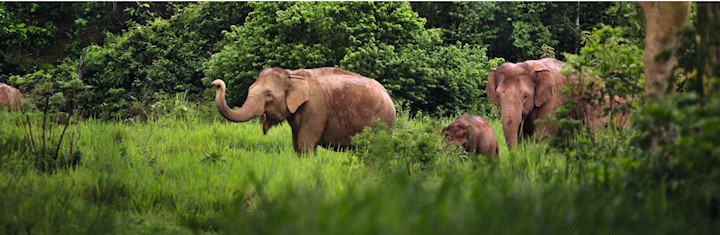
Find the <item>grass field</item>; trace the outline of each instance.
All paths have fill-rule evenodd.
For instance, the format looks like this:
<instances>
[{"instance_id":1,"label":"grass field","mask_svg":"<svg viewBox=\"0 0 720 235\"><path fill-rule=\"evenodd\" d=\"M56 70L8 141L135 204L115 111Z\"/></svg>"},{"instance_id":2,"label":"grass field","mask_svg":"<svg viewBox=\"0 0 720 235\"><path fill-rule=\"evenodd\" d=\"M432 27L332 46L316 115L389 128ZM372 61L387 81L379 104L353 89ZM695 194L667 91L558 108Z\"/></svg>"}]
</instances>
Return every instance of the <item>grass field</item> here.
<instances>
[{"instance_id":1,"label":"grass field","mask_svg":"<svg viewBox=\"0 0 720 235\"><path fill-rule=\"evenodd\" d=\"M0 234L182 234L205 233L254 234L713 234L718 231L718 222L695 210L682 210L686 206L665 194L668 186L634 188L627 185L628 169L636 162L629 151L616 151L599 158L606 149L597 144L572 152L559 151L545 142L524 144L510 152L506 149L499 122L491 121L501 145L500 160L494 161L467 155L442 140L439 129L453 120L402 115L392 135L366 133L363 137L372 146L351 152L333 152L320 148L315 156L297 157L292 149L289 126L284 124L263 135L260 124L253 122L239 124L217 119L210 121L194 118L178 118L166 117L143 123L104 122L89 120L70 127L82 134L78 139L81 161L77 167L42 174L32 167L30 156L23 150L22 132L15 115L1 114L0 119L0 206ZM622 139L616 143L628 143Z\"/></svg>"}]
</instances>

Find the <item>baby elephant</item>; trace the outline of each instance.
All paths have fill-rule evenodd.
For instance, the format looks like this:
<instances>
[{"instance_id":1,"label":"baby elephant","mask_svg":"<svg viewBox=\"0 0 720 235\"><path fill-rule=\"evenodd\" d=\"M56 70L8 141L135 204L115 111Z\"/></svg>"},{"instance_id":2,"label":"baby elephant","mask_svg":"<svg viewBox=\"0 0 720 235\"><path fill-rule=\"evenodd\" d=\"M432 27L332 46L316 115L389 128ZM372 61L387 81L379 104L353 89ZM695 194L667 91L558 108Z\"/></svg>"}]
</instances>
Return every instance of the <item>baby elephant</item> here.
<instances>
[{"instance_id":1,"label":"baby elephant","mask_svg":"<svg viewBox=\"0 0 720 235\"><path fill-rule=\"evenodd\" d=\"M498 144L494 133L490 125L482 118L478 116L466 114L463 114L447 127L443 128L443 134L448 137L452 143L461 144L468 152L472 153L489 155L497 157L498 155Z\"/></svg>"}]
</instances>

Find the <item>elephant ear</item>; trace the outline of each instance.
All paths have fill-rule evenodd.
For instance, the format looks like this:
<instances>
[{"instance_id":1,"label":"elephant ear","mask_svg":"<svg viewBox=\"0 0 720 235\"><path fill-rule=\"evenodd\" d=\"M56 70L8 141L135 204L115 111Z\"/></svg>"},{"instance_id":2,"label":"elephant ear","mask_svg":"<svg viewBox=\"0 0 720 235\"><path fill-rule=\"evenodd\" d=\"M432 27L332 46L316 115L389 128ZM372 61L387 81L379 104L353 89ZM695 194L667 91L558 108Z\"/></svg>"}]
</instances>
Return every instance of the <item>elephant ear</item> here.
<instances>
[{"instance_id":1,"label":"elephant ear","mask_svg":"<svg viewBox=\"0 0 720 235\"><path fill-rule=\"evenodd\" d=\"M306 102L309 98L309 87L306 79L303 77L292 75L291 74L290 79L291 83L287 91L286 104L288 108L291 113L295 113L300 106Z\"/></svg>"},{"instance_id":2,"label":"elephant ear","mask_svg":"<svg viewBox=\"0 0 720 235\"><path fill-rule=\"evenodd\" d=\"M556 93L556 87L555 72L545 69L535 71L537 76L535 83L535 95L534 102L536 107L540 107L553 97Z\"/></svg>"},{"instance_id":3,"label":"elephant ear","mask_svg":"<svg viewBox=\"0 0 720 235\"><path fill-rule=\"evenodd\" d=\"M486 86L486 94L492 103L497 107L499 107L499 101L497 100L497 96L496 92L497 84L495 76L496 70L495 68L492 68L488 77L487 83Z\"/></svg>"},{"instance_id":4,"label":"elephant ear","mask_svg":"<svg viewBox=\"0 0 720 235\"><path fill-rule=\"evenodd\" d=\"M479 135L473 125L468 125L466 128L466 147L469 152L476 152L480 143L479 138L478 140Z\"/></svg>"}]
</instances>

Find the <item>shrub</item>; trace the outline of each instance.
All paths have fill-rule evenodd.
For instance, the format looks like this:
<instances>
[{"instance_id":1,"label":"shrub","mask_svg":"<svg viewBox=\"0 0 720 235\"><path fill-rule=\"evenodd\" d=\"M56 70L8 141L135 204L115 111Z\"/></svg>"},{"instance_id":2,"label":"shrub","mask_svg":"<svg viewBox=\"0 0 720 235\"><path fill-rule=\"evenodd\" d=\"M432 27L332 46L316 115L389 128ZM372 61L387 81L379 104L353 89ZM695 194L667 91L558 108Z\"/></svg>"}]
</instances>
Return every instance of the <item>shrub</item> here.
<instances>
[{"instance_id":1,"label":"shrub","mask_svg":"<svg viewBox=\"0 0 720 235\"><path fill-rule=\"evenodd\" d=\"M640 99L644 84L643 73L643 50L637 46L639 42L626 38L627 33L623 27L616 27L604 26L595 29L591 32L583 32L583 47L578 55L565 53L568 66L562 71L565 75L574 78L563 91L566 97L564 106L560 109L557 116L560 127L559 139L566 144L570 143L567 138L573 136L583 125L582 118L587 115L591 115L591 118L608 117L609 120L613 121L622 115L627 116L632 112L634 103ZM619 104L615 102L607 103L611 100L604 97L618 97L627 102ZM590 113L585 113L585 105L590 105L594 111ZM571 115L580 119L570 119Z\"/></svg>"},{"instance_id":2,"label":"shrub","mask_svg":"<svg viewBox=\"0 0 720 235\"><path fill-rule=\"evenodd\" d=\"M490 113L493 109L485 94L485 87L490 69L498 66L503 60L499 58L489 60L486 55L486 49L477 46L463 45L442 46L435 44L429 47L412 46L396 49L390 46L372 46L359 48L357 52L350 52L341 63L344 67L377 79L388 89L395 102L415 113L419 111L439 115L447 115L465 112L480 113ZM432 35L433 31L428 31L428 35Z\"/></svg>"},{"instance_id":3,"label":"shrub","mask_svg":"<svg viewBox=\"0 0 720 235\"><path fill-rule=\"evenodd\" d=\"M440 122L436 119L431 119L421 114L413 121L406 116L403 116L397 120L395 127L391 130L386 127L383 123L377 122L373 128L366 128L360 133L353 137L352 143L357 147L354 152L359 159L372 168L380 170L406 170L411 173L417 170L427 170L431 168L435 165L435 161L445 156L467 158L468 155L460 147L448 143L440 134Z\"/></svg>"},{"instance_id":4,"label":"shrub","mask_svg":"<svg viewBox=\"0 0 720 235\"><path fill-rule=\"evenodd\" d=\"M9 77L25 94L25 102L31 105L25 105L24 118L22 122L24 145L12 150L24 152L23 156L29 156L36 169L42 172L51 172L58 168L72 167L79 164L81 156L77 142L80 133L75 129L69 128L74 121L77 98L79 93L89 88L80 79L79 74L75 72L76 63L68 60L56 67L50 66L27 75Z\"/></svg>"},{"instance_id":5,"label":"shrub","mask_svg":"<svg viewBox=\"0 0 720 235\"><path fill-rule=\"evenodd\" d=\"M239 105L246 96L247 88L264 67L279 67L291 69L338 66L377 80L384 84L396 101L408 107L412 112L421 111L431 113L446 114L463 110L481 110L485 78L490 67L500 63L499 59L488 61L483 47L460 45L442 47L440 30L426 30L424 26L425 20L412 11L408 3L398 2L368 3L355 2L351 3L329 2L325 3L250 3L253 10L244 26L234 27L225 35L230 42L223 50L213 55L205 66L206 84L215 79L224 79L236 96L228 97L229 104Z\"/></svg>"},{"instance_id":6,"label":"shrub","mask_svg":"<svg viewBox=\"0 0 720 235\"><path fill-rule=\"evenodd\" d=\"M720 139L716 137L720 130L720 94L716 93L709 97L703 98L692 92L670 95L657 102L649 103L639 108L633 128L644 131L635 139L635 144L644 151L639 155L641 162L628 179L628 183L633 189L641 191L651 188L663 187L668 190L669 196L684 202L692 202L692 206L678 209L685 210L693 210L716 218L720 213L719 203L720 199L720 151Z\"/></svg>"},{"instance_id":7,"label":"shrub","mask_svg":"<svg viewBox=\"0 0 720 235\"><path fill-rule=\"evenodd\" d=\"M233 25L242 24L247 13L246 3L213 3L205 2L187 6L169 19L158 18L146 25L136 25L123 34L115 36L111 35L102 46L92 46L87 57L84 81L90 85L95 86L93 90L81 97L83 114L104 119L124 119L140 115L137 111L156 102L158 98L186 91L189 100L202 100L202 92L207 88L201 81L203 74L203 62L222 45L220 31L228 29Z\"/></svg>"}]
</instances>

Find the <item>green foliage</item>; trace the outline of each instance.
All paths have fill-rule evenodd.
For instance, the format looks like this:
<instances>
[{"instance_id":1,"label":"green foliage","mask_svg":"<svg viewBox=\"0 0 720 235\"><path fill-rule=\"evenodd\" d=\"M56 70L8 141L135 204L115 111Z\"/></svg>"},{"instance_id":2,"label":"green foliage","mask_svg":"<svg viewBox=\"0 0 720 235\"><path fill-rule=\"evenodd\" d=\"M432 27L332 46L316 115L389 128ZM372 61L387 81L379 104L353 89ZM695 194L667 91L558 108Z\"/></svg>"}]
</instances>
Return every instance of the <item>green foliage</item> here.
<instances>
[{"instance_id":1,"label":"green foliage","mask_svg":"<svg viewBox=\"0 0 720 235\"><path fill-rule=\"evenodd\" d=\"M644 150L639 156L642 164L637 167L632 176L628 178L628 182L639 191L643 191L648 187L666 186L670 196L682 202L692 202L692 206L687 208L716 218L720 213L717 202L720 198L719 184L720 180L720 152L718 148L720 142L717 137L720 130L720 97L717 93L705 100L693 92L688 92L668 96L660 101L646 104L640 108L633 127L643 132L636 139L636 145Z\"/></svg>"},{"instance_id":2,"label":"green foliage","mask_svg":"<svg viewBox=\"0 0 720 235\"><path fill-rule=\"evenodd\" d=\"M412 47L398 50L393 47L362 47L356 52L349 53L342 62L342 66L359 73L375 78L388 89L396 104L413 112L420 111L437 115L446 115L464 112L490 113L492 108L484 93L489 71L503 62L501 58L488 59L485 53L486 49L465 45L442 46L436 45L430 48L426 47Z\"/></svg>"},{"instance_id":3,"label":"green foliage","mask_svg":"<svg viewBox=\"0 0 720 235\"><path fill-rule=\"evenodd\" d=\"M542 20L548 3L499 2L461 2L453 4L445 18L450 25L438 25L448 31L445 40L447 44L454 44L459 41L473 45L484 45L488 47L490 57L501 57L509 61L521 61L540 58L542 53L541 46L546 45L552 47L556 46L558 42L551 33L550 26L555 22L546 22ZM428 19L433 20L434 16Z\"/></svg>"},{"instance_id":4,"label":"green foliage","mask_svg":"<svg viewBox=\"0 0 720 235\"><path fill-rule=\"evenodd\" d=\"M166 3L100 2L79 2L49 3L45 2L35 3L17 2L19 3L3 2L0 6L0 36L3 40L0 44L0 81L4 80L3 76L26 74L45 64L60 64L65 57L75 57L79 55L82 49L93 43L102 43L106 32L117 33L126 28L126 22L144 22L152 17L166 17L171 14L170 4ZM131 9L134 5L145 6L139 14L133 16L123 9Z\"/></svg>"},{"instance_id":5,"label":"green foliage","mask_svg":"<svg viewBox=\"0 0 720 235\"><path fill-rule=\"evenodd\" d=\"M10 76L11 81L19 86L25 93L25 103L31 103L25 106L25 119L22 123L24 137L22 141L24 145L16 149L7 149L11 152L15 151L23 153L22 155L41 172L52 172L57 169L76 166L80 162L81 154L78 150L77 138L80 134L77 130L67 129L73 121L78 94L90 87L84 84L74 69L76 64L70 61L66 61L58 67L50 67L22 76Z\"/></svg>"},{"instance_id":6,"label":"green foliage","mask_svg":"<svg viewBox=\"0 0 720 235\"><path fill-rule=\"evenodd\" d=\"M4 2L0 4L0 37L3 37L0 41L0 81L4 80L4 75L21 72L25 69L21 61L25 58L18 58L16 49L23 47L38 47L43 48L48 46L53 36L59 28L52 22L47 22L43 23L32 20L25 21L16 13L23 13L14 11L12 5L8 5ZM28 5L30 11L34 11L38 4Z\"/></svg>"},{"instance_id":7,"label":"green foliage","mask_svg":"<svg viewBox=\"0 0 720 235\"><path fill-rule=\"evenodd\" d=\"M408 43L418 44L423 22L413 13L406 3L358 3L322 2L324 3L250 3L253 11L244 25L232 29L226 36L230 42L221 52L215 54L206 66L206 83L216 79L224 79L231 90L240 96L228 97L228 101L233 104L240 103L244 98L247 88L253 81L258 72L266 67L299 68L331 67L338 65L347 53L355 51L362 46L383 44L394 47L401 47Z\"/></svg>"},{"instance_id":8,"label":"green foliage","mask_svg":"<svg viewBox=\"0 0 720 235\"><path fill-rule=\"evenodd\" d=\"M263 135L259 123L206 122L172 116L136 123L100 122L92 119L79 122L77 127L83 133L78 142L84 161L73 170L59 171L51 175L11 169L6 163L18 155L0 158L0 196L4 199L0 208L0 225L10 233L118 233L129 234L162 233L182 234L197 233L341 233L349 231L360 234L394 233L403 234L435 234L450 231L455 234L477 233L477 228L504 233L642 233L664 234L680 231L696 234L711 234L719 225L697 211L683 210L694 202L676 201L665 196L665 188L646 186L641 192L625 186L626 168L635 159L620 151L611 158L605 144L595 147L587 144L570 158L549 147L545 142L520 144L517 149L507 150L501 138L500 160L490 162L469 159L459 147L446 144L440 136L440 127L450 119L439 120L421 115L413 119L401 116L392 134L380 131L364 133L360 138L374 143L353 152L334 152L319 148L315 156L297 157L292 148L290 127L285 123ZM6 113L0 113L0 143L22 136L22 131ZM496 134L502 134L500 122L489 120ZM362 156L365 161L375 156L375 162L353 160ZM621 138L618 148L623 150L625 138ZM382 165L383 161L396 165Z\"/></svg>"},{"instance_id":9,"label":"green foliage","mask_svg":"<svg viewBox=\"0 0 720 235\"><path fill-rule=\"evenodd\" d=\"M170 19L157 19L146 25L137 25L122 35L111 36L103 46L92 46L87 57L84 81L96 88L82 97L84 115L107 119L125 119L136 116L143 117L143 109L158 101L160 97L167 97L182 92L186 93L189 100L201 100L202 92L206 89L201 80L203 76L203 63L217 47L221 38L220 31L227 29L232 25L240 24L244 21L245 3L200 3L188 6Z\"/></svg>"},{"instance_id":10,"label":"green foliage","mask_svg":"<svg viewBox=\"0 0 720 235\"><path fill-rule=\"evenodd\" d=\"M467 45L440 46L440 31L423 29L424 20L411 10L407 3L348 3L330 2L326 3L252 3L253 10L244 26L236 27L226 34L230 43L220 52L216 53L206 65L206 84L215 79L224 79L233 95L227 98L230 104L239 105L245 98L247 90L259 71L266 67L299 68L331 67L338 66L378 80L388 89L395 101L414 112L419 111L447 114L464 110L473 111L487 109L480 101L488 69L500 63L499 58L488 61L483 48Z\"/></svg>"},{"instance_id":11,"label":"green foliage","mask_svg":"<svg viewBox=\"0 0 720 235\"><path fill-rule=\"evenodd\" d=\"M2 180L0 184L0 198L4 198L0 202L0 225L4 233L11 234L111 234L116 233L121 221L118 221L116 215L111 211L89 203L74 193L58 193L56 186L71 186L66 184L71 182L59 182L52 187L41 187L49 185L41 184L28 184L23 180L38 180L32 176L18 180L4 174L0 176Z\"/></svg>"},{"instance_id":12,"label":"green foliage","mask_svg":"<svg viewBox=\"0 0 720 235\"><path fill-rule=\"evenodd\" d=\"M636 2L613 2L611 6L606 9L605 13L608 15L613 16L614 21L611 25L622 27L626 29L629 29L626 37L630 39L641 40L645 37L645 18L643 12L640 7Z\"/></svg>"},{"instance_id":13,"label":"green foliage","mask_svg":"<svg viewBox=\"0 0 720 235\"><path fill-rule=\"evenodd\" d=\"M559 42L554 39L553 40L549 27L543 24L541 20L542 13L545 7L545 3L517 3L516 7L511 10L513 16L522 16L522 20L517 20L513 19L512 24L512 32L510 35L515 51L519 53L518 57L518 61L522 61L530 59L539 59L542 53L541 45L554 46Z\"/></svg>"},{"instance_id":14,"label":"green foliage","mask_svg":"<svg viewBox=\"0 0 720 235\"><path fill-rule=\"evenodd\" d=\"M436 160L440 159L447 154L446 150L450 150L453 155L459 155L463 158L468 158L462 149L454 145L449 145L439 133L440 122L426 117L418 117L419 122L413 122L406 116L402 115L396 123L395 127L391 130L386 127L383 123L376 122L374 128L367 128L353 138L352 142L356 147L355 153L359 159L372 168L375 168L381 171L394 170L398 170L410 172L417 170L426 170L434 166Z\"/></svg>"},{"instance_id":15,"label":"green foliage","mask_svg":"<svg viewBox=\"0 0 720 235\"><path fill-rule=\"evenodd\" d=\"M638 45L638 41L626 38L627 34L623 27L616 27L604 26L589 32L583 32L583 47L578 55L565 53L568 66L563 73L573 78L563 92L567 97L563 106L558 113L558 123L561 127L558 135L563 143L575 143L565 138L573 138L574 132L579 131L583 124L581 119L586 115L585 105L590 105L596 110L593 118L606 115L612 121L620 115L628 115L632 112L634 103L640 100L644 85L643 72L644 68L643 57L643 51ZM618 105L614 102L608 104L611 99L605 97L618 97L626 102ZM573 113L577 119L571 119ZM601 109L597 107L607 107Z\"/></svg>"},{"instance_id":16,"label":"green foliage","mask_svg":"<svg viewBox=\"0 0 720 235\"><path fill-rule=\"evenodd\" d=\"M427 27L432 28L441 28L445 33L443 39L446 45L452 45L459 41L472 45L483 45L487 47L489 57L500 57L514 62L540 58L547 55L543 46L553 48L560 57L564 52L578 53L580 45L580 31L589 30L601 23L609 23L620 17L605 12L613 3L581 2L574 3L568 2L463 2L446 3L413 3L413 7L420 15L428 20Z\"/></svg>"},{"instance_id":17,"label":"green foliage","mask_svg":"<svg viewBox=\"0 0 720 235\"><path fill-rule=\"evenodd\" d=\"M596 29L591 33L588 32L584 33L583 42L584 46L579 55L566 54L567 63L575 70L590 77L600 77L603 81L603 87L598 87L602 95L607 94L611 96L616 95L623 98L630 99L636 98L638 94L641 94L644 86L643 71L644 71L643 54L643 50L638 46L641 42L626 38L626 31L621 27L616 27L604 26Z\"/></svg>"}]
</instances>

